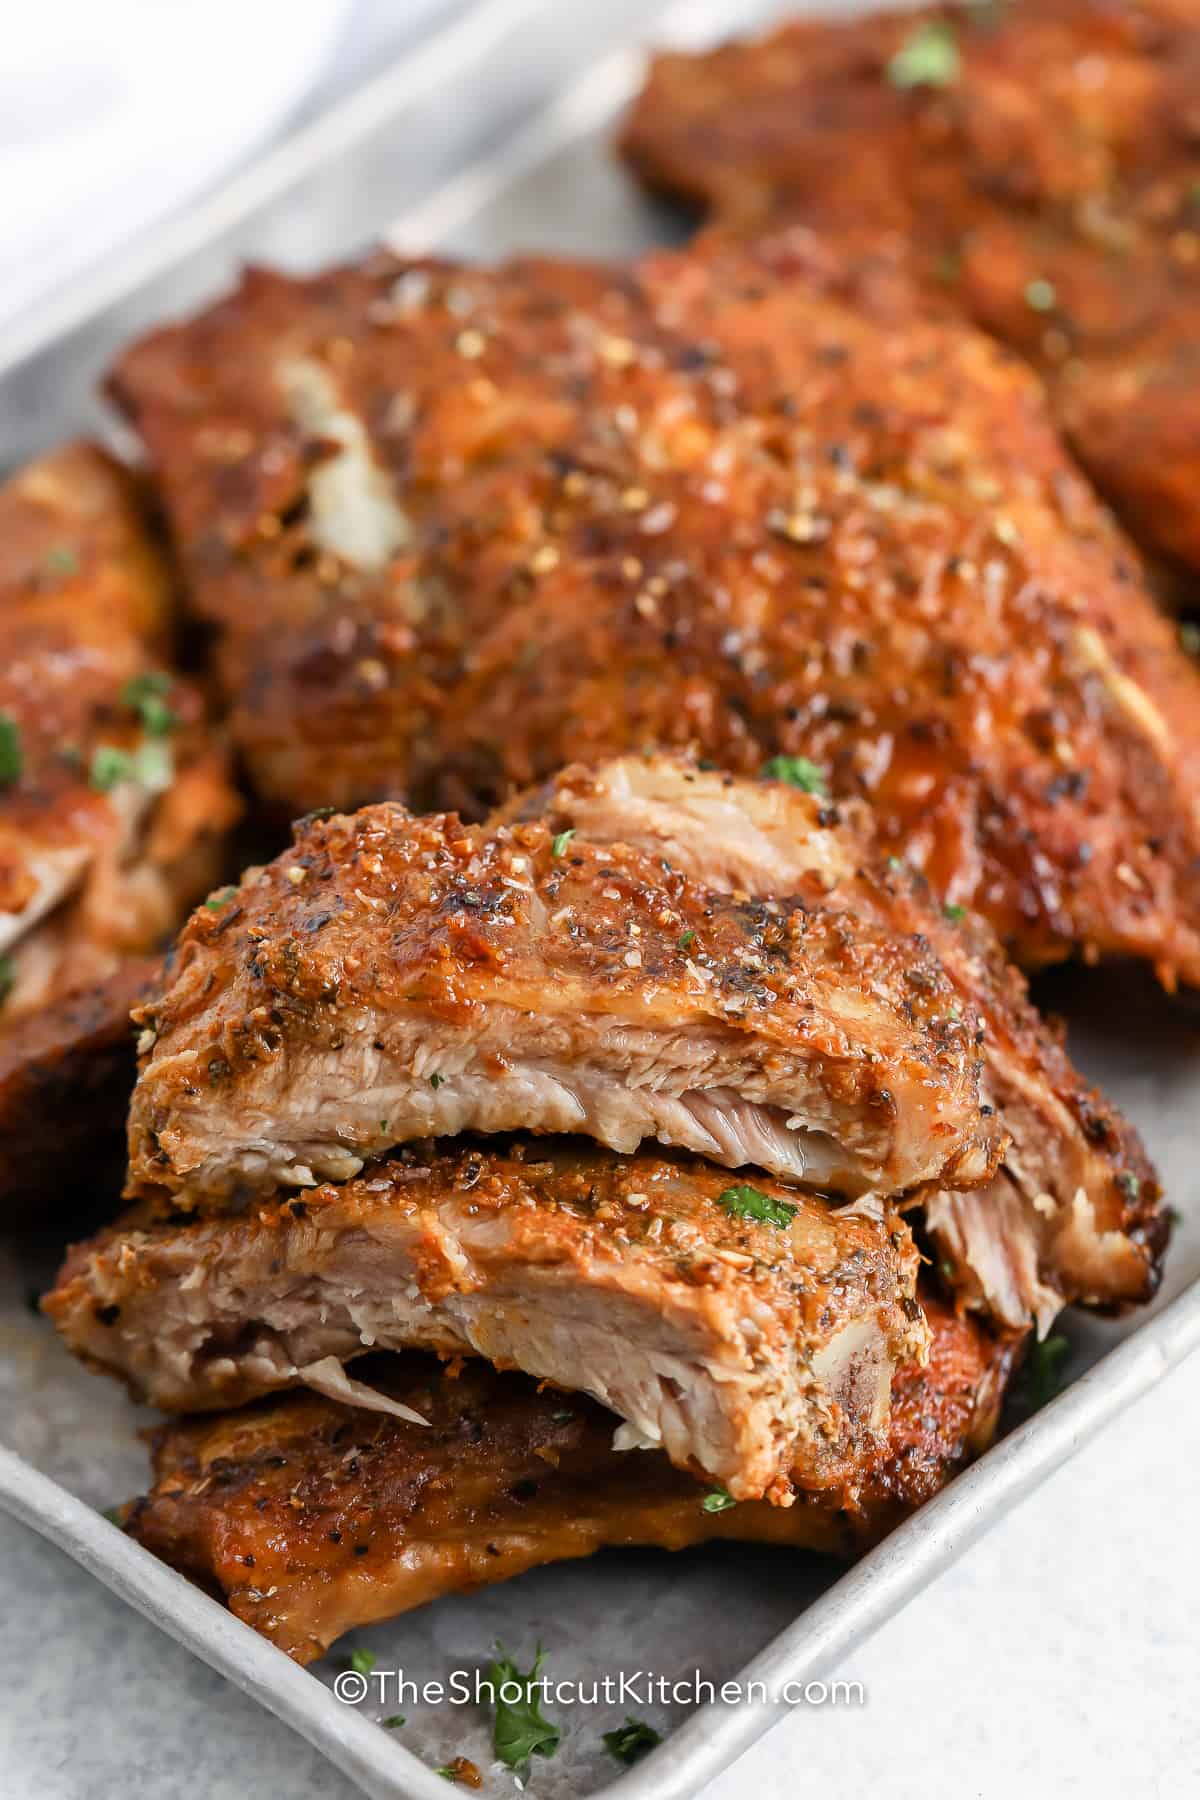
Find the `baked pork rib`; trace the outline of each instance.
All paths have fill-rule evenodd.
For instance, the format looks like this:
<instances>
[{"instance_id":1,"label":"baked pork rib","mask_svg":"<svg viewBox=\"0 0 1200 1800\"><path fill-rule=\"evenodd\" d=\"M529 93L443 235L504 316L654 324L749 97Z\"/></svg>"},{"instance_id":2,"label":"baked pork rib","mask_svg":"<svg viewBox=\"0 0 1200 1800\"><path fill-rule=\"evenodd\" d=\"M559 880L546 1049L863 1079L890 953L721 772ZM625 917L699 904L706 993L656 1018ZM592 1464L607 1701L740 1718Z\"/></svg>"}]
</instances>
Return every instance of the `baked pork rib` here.
<instances>
[{"instance_id":1,"label":"baked pork rib","mask_svg":"<svg viewBox=\"0 0 1200 1800\"><path fill-rule=\"evenodd\" d=\"M465 1352L592 1395L626 1420L625 1441L664 1448L672 1461L722 1482L737 1498L786 1493L790 1473L807 1489L830 1486L883 1448L894 1369L925 1356L928 1335L915 1292L917 1253L899 1217L872 1201L842 1209L758 1175L751 1186L694 1159L643 1154L622 1158L579 1139L416 1147L342 1185L257 1209L243 1219L127 1222L75 1251L46 1306L72 1349L129 1381L138 1394L170 1410L227 1406L296 1381L346 1391L340 1366L370 1347Z\"/></svg>"},{"instance_id":2,"label":"baked pork rib","mask_svg":"<svg viewBox=\"0 0 1200 1800\"><path fill-rule=\"evenodd\" d=\"M292 849L192 916L169 959L162 994L141 1010L146 1052L130 1111L131 1194L182 1208L228 1211L285 1189L347 1179L400 1142L517 1130L582 1134L627 1154L647 1139L841 1195L893 1194L930 1180L950 1187L987 1178L1005 1141L997 1120L980 1109L978 1019L941 970L920 931L938 926L933 910L907 897L899 927L887 881L844 860L836 896L826 870L798 868L789 893L765 899L716 890L673 869L661 855L532 822L466 827L453 815L419 816L389 803L299 824ZM819 807L802 817L805 833L821 835Z\"/></svg>"},{"instance_id":3,"label":"baked pork rib","mask_svg":"<svg viewBox=\"0 0 1200 1800\"><path fill-rule=\"evenodd\" d=\"M894 929L922 933L964 1005L973 1007L982 1024L985 1097L1011 1138L993 1181L964 1192L926 1188L916 1195L961 1297L1017 1330L1034 1318L1044 1332L1065 1300L1112 1307L1147 1298L1154 1292L1169 1223L1157 1179L1135 1131L1073 1068L1058 1029L1048 1026L1031 1005L1023 978L1007 965L992 934L977 919L930 916L921 884L899 865L881 872ZM828 890L827 905L864 906L851 875L863 846L853 833L854 808L843 808L844 819L809 795L778 781L747 782L661 758L628 757L591 769L577 766L512 804L507 818L541 818L554 833L572 830L592 842L635 845L710 888L756 896L790 892L802 877L819 876ZM919 989L925 977L915 968L910 978Z\"/></svg>"},{"instance_id":4,"label":"baked pork rib","mask_svg":"<svg viewBox=\"0 0 1200 1800\"><path fill-rule=\"evenodd\" d=\"M888 849L922 867L940 899L984 913L1019 962L1032 967L1075 953L1145 958L1168 980L1200 981L1200 679L1146 590L1136 558L1057 440L1038 380L1017 358L961 320L873 310L869 284L808 232L776 242L657 255L624 269L527 261L496 270L405 263L387 255L303 282L256 271L225 304L137 345L122 361L115 387L147 446L195 607L214 627L237 740L262 798L289 813L391 797L478 813L569 762L656 746L688 748L743 774L779 753L808 758L835 796L870 799ZM1136 423L1147 396L1139 391L1120 414Z\"/></svg>"},{"instance_id":5,"label":"baked pork rib","mask_svg":"<svg viewBox=\"0 0 1200 1800\"><path fill-rule=\"evenodd\" d=\"M750 1501L717 1511L705 1509L705 1490L657 1453L620 1453L612 1448L615 1418L587 1398L561 1395L474 1361L455 1374L419 1357L373 1359L366 1372L373 1386L430 1421L426 1428L307 1394L292 1393L224 1416L169 1425L156 1438L153 1489L126 1511L125 1529L141 1543L225 1600L233 1612L303 1664L320 1656L343 1634L454 1592L477 1589L539 1566L612 1546L652 1546L675 1550L718 1539L737 1539L848 1556L868 1545L941 1487L958 1466L990 1442L1013 1355L1012 1341L998 1341L935 1302L927 1302L934 1343L926 1368L907 1367L896 1379L889 1444L874 1466L842 1492L802 1496L788 1509Z\"/></svg>"},{"instance_id":6,"label":"baked pork rib","mask_svg":"<svg viewBox=\"0 0 1200 1800\"><path fill-rule=\"evenodd\" d=\"M120 1115L134 1072L128 1012L149 981L148 953L155 952L217 875L223 840L236 811L225 754L206 729L200 694L170 672L173 606L167 571L135 478L97 449L80 443L34 463L0 489L0 1191L8 1217L83 1151L95 1172L98 1147Z\"/></svg>"},{"instance_id":7,"label":"baked pork rib","mask_svg":"<svg viewBox=\"0 0 1200 1800\"><path fill-rule=\"evenodd\" d=\"M657 58L623 133L624 154L649 187L684 199L737 230L756 230L785 215L866 250L868 262L901 261L929 304L960 310L1037 365L1046 380L1054 414L1084 465L1149 546L1194 568L1200 563L1200 522L1194 500L1198 464L1196 339L1200 333L1200 258L1196 257L1200 16L1188 0L1003 0L1003 4L900 9L852 20L795 19L752 41Z\"/></svg>"}]
</instances>

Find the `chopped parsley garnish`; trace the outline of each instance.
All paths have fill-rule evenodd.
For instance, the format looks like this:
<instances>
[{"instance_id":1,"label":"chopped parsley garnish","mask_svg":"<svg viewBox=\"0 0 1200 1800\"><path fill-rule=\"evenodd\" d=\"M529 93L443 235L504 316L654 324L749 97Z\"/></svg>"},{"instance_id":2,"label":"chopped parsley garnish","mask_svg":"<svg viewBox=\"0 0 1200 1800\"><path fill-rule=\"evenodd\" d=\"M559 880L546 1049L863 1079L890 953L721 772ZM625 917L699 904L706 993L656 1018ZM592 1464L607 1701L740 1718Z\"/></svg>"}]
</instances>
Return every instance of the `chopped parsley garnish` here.
<instances>
[{"instance_id":1,"label":"chopped parsley garnish","mask_svg":"<svg viewBox=\"0 0 1200 1800\"><path fill-rule=\"evenodd\" d=\"M1067 1338L1056 1335L1039 1342L1035 1340L1029 1352L1028 1365L1028 1385L1030 1413L1039 1411L1063 1389L1062 1366L1069 1354L1070 1347Z\"/></svg>"},{"instance_id":2,"label":"chopped parsley garnish","mask_svg":"<svg viewBox=\"0 0 1200 1800\"><path fill-rule=\"evenodd\" d=\"M952 922L961 922L967 918L967 909L959 903L948 903L943 906L942 910L945 917Z\"/></svg>"},{"instance_id":3,"label":"chopped parsley garnish","mask_svg":"<svg viewBox=\"0 0 1200 1800\"><path fill-rule=\"evenodd\" d=\"M23 758L19 726L8 713L0 711L0 789L17 783L23 768Z\"/></svg>"},{"instance_id":4,"label":"chopped parsley garnish","mask_svg":"<svg viewBox=\"0 0 1200 1800\"><path fill-rule=\"evenodd\" d=\"M369 1676L374 1669L376 1662L376 1655L367 1649L355 1648L351 1653L349 1659L349 1668L362 1676Z\"/></svg>"},{"instance_id":5,"label":"chopped parsley garnish","mask_svg":"<svg viewBox=\"0 0 1200 1800\"><path fill-rule=\"evenodd\" d=\"M538 1679L544 1660L544 1652L539 1644L531 1669L523 1675L498 1644L496 1659L491 1663L488 1673L495 1690L495 1711L493 1731L493 1747L496 1758L511 1769L518 1770L526 1766L534 1753L549 1758L557 1751L561 1738L561 1730L542 1715L539 1702ZM513 1688L521 1690L514 1698Z\"/></svg>"},{"instance_id":6,"label":"chopped parsley garnish","mask_svg":"<svg viewBox=\"0 0 1200 1800\"><path fill-rule=\"evenodd\" d=\"M684 952L689 951L696 941L696 932L692 929L682 934L678 941L678 948Z\"/></svg>"},{"instance_id":7,"label":"chopped parsley garnish","mask_svg":"<svg viewBox=\"0 0 1200 1800\"><path fill-rule=\"evenodd\" d=\"M961 71L961 62L956 34L952 25L944 21L933 20L920 24L909 36L887 65L887 79L894 87L907 90L922 87L946 87L956 82Z\"/></svg>"},{"instance_id":8,"label":"chopped parsley garnish","mask_svg":"<svg viewBox=\"0 0 1200 1800\"><path fill-rule=\"evenodd\" d=\"M648 1724L627 1716L624 1725L602 1735L602 1740L606 1748L615 1759L628 1766L637 1762L663 1741L661 1735Z\"/></svg>"},{"instance_id":9,"label":"chopped parsley garnish","mask_svg":"<svg viewBox=\"0 0 1200 1800\"><path fill-rule=\"evenodd\" d=\"M435 1092L443 1085L445 1077L439 1072L435 1071L429 1077L429 1085Z\"/></svg>"},{"instance_id":10,"label":"chopped parsley garnish","mask_svg":"<svg viewBox=\"0 0 1200 1800\"><path fill-rule=\"evenodd\" d=\"M568 828L554 835L552 842L551 849L552 856L556 858L562 856L567 845L576 833L574 828Z\"/></svg>"},{"instance_id":11,"label":"chopped parsley garnish","mask_svg":"<svg viewBox=\"0 0 1200 1800\"><path fill-rule=\"evenodd\" d=\"M296 831L312 823L324 820L334 816L337 809L332 806L323 806L311 810L292 822L292 830Z\"/></svg>"},{"instance_id":12,"label":"chopped parsley garnish","mask_svg":"<svg viewBox=\"0 0 1200 1800\"><path fill-rule=\"evenodd\" d=\"M1049 312L1054 310L1057 304L1057 291L1053 284L1045 278L1036 278L1027 284L1024 293L1025 302L1032 310L1040 312Z\"/></svg>"},{"instance_id":13,"label":"chopped parsley garnish","mask_svg":"<svg viewBox=\"0 0 1200 1800\"><path fill-rule=\"evenodd\" d=\"M724 1487L716 1487L706 1494L702 1502L702 1510L710 1514L721 1513L735 1506L736 1502Z\"/></svg>"},{"instance_id":14,"label":"chopped parsley garnish","mask_svg":"<svg viewBox=\"0 0 1200 1800\"><path fill-rule=\"evenodd\" d=\"M789 1226L798 1211L797 1206L771 1197L752 1186L740 1184L725 1189L717 1198L717 1204L730 1215L770 1224L783 1228Z\"/></svg>"},{"instance_id":15,"label":"chopped parsley garnish","mask_svg":"<svg viewBox=\"0 0 1200 1800\"><path fill-rule=\"evenodd\" d=\"M1125 1197L1131 1201L1136 1201L1140 1195L1141 1183L1139 1177L1131 1171L1122 1171L1115 1176L1116 1184Z\"/></svg>"},{"instance_id":16,"label":"chopped parsley garnish","mask_svg":"<svg viewBox=\"0 0 1200 1800\"><path fill-rule=\"evenodd\" d=\"M381 1721L382 1725L385 1729L398 1729L406 1723L404 1715L392 1715Z\"/></svg>"},{"instance_id":17,"label":"chopped parsley garnish","mask_svg":"<svg viewBox=\"0 0 1200 1800\"><path fill-rule=\"evenodd\" d=\"M235 886L226 886L208 897L203 903L206 909L215 912L221 910L238 891Z\"/></svg>"},{"instance_id":18,"label":"chopped parsley garnish","mask_svg":"<svg viewBox=\"0 0 1200 1800\"><path fill-rule=\"evenodd\" d=\"M459 1779L459 1770L453 1765L443 1765L435 1768L434 1773L446 1780L452 1783L457 1783Z\"/></svg>"},{"instance_id":19,"label":"chopped parsley garnish","mask_svg":"<svg viewBox=\"0 0 1200 1800\"><path fill-rule=\"evenodd\" d=\"M139 716L146 731L153 737L168 735L179 722L178 716L167 703L166 697L172 685L172 676L162 672L145 672L134 677L125 683L121 693L121 701L125 707Z\"/></svg>"},{"instance_id":20,"label":"chopped parsley garnish","mask_svg":"<svg viewBox=\"0 0 1200 1800\"><path fill-rule=\"evenodd\" d=\"M107 1521L119 1527L122 1523L124 1508L119 1504L103 1509L102 1515Z\"/></svg>"},{"instance_id":21,"label":"chopped parsley garnish","mask_svg":"<svg viewBox=\"0 0 1200 1800\"><path fill-rule=\"evenodd\" d=\"M107 793L120 783L131 782L152 793L164 792L170 785L175 771L170 747L159 739L150 739L131 753L111 745L98 745L93 752L89 778L92 789Z\"/></svg>"},{"instance_id":22,"label":"chopped parsley garnish","mask_svg":"<svg viewBox=\"0 0 1200 1800\"><path fill-rule=\"evenodd\" d=\"M15 966L11 956L1 956L0 961L0 1006L7 999L12 990L15 980Z\"/></svg>"},{"instance_id":23,"label":"chopped parsley garnish","mask_svg":"<svg viewBox=\"0 0 1200 1800\"><path fill-rule=\"evenodd\" d=\"M776 755L763 764L762 773L764 777L780 780L818 797L826 797L827 792L824 773L819 766L803 756Z\"/></svg>"},{"instance_id":24,"label":"chopped parsley garnish","mask_svg":"<svg viewBox=\"0 0 1200 1800\"><path fill-rule=\"evenodd\" d=\"M71 576L77 573L80 567L79 558L74 549L68 545L62 544L51 547L45 558L44 566L47 573L62 576Z\"/></svg>"}]
</instances>

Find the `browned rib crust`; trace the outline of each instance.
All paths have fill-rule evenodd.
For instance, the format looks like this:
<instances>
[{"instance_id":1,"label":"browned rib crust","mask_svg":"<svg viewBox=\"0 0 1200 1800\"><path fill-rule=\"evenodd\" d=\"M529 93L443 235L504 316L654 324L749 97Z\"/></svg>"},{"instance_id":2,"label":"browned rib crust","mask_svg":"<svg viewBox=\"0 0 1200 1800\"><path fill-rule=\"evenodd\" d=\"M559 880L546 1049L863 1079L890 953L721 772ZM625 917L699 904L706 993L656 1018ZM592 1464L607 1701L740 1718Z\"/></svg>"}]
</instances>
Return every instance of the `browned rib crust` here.
<instances>
[{"instance_id":1,"label":"browned rib crust","mask_svg":"<svg viewBox=\"0 0 1200 1800\"><path fill-rule=\"evenodd\" d=\"M137 1065L130 1010L150 992L159 966L154 959L129 957L107 980L59 999L0 1033L0 1194L5 1199L6 1223L35 1214L36 1203L60 1184L65 1198L77 1187L85 1199L106 1185L113 1193L119 1189L124 1149L124 1119Z\"/></svg>"},{"instance_id":2,"label":"browned rib crust","mask_svg":"<svg viewBox=\"0 0 1200 1800\"><path fill-rule=\"evenodd\" d=\"M985 911L1018 961L1037 966L1076 951L1147 958L1169 979L1200 981L1200 682L1147 593L1134 555L1065 456L1028 369L954 319L876 316L836 257L795 236L775 246L660 255L619 271L537 261L493 271L407 265L386 256L303 283L256 271L224 305L138 345L121 363L116 390L147 443L199 611L217 625L237 735L262 796L294 811L394 794L479 808L572 759L659 745L688 746L741 773L775 752L806 755L826 770L834 794L868 796L890 847L923 867L941 897ZM298 363L360 429L373 474L305 422L311 413L285 396ZM345 479L368 496L378 527L367 550L348 549L329 522Z\"/></svg>"},{"instance_id":3,"label":"browned rib crust","mask_svg":"<svg viewBox=\"0 0 1200 1800\"><path fill-rule=\"evenodd\" d=\"M680 1549L717 1538L742 1539L853 1556L939 1489L959 1465L991 1440L1013 1350L932 1303L935 1348L930 1367L898 1379L890 1454L860 1488L841 1497L802 1498L789 1510L751 1501L719 1513L703 1510L704 1489L653 1452L612 1452L613 1417L585 1398L538 1391L527 1379L472 1362L455 1375L418 1358L379 1359L369 1377L431 1419L430 1430L297 1393L218 1418L166 1427L154 1441L154 1488L127 1513L126 1529L144 1545L227 1601L234 1612L302 1663L312 1661L344 1633L456 1591L469 1591L542 1565L616 1544Z\"/></svg>"},{"instance_id":4,"label":"browned rib crust","mask_svg":"<svg viewBox=\"0 0 1200 1800\"><path fill-rule=\"evenodd\" d=\"M786 215L891 261L900 256L932 304L960 309L1039 366L1049 381L1054 410L1080 458L1150 547L1199 565L1195 344L1200 331L1200 260L1196 255L1195 111L1200 102L1200 17L1178 0L1005 0L1001 6L934 7L837 22L796 19L757 41L729 44L701 55L659 55L622 132L622 153L646 185L747 231ZM924 27L944 20L954 31L959 66L944 84L907 88L888 78L889 61Z\"/></svg>"}]
</instances>

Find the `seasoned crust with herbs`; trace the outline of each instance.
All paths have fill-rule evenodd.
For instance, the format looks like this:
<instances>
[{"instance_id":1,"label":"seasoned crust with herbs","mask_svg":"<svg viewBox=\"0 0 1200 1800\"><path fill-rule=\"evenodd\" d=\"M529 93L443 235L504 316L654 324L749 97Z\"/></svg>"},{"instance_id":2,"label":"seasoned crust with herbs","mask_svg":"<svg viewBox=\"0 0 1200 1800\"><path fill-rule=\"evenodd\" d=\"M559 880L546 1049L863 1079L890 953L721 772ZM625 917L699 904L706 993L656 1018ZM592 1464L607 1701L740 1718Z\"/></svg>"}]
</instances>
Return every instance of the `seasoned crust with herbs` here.
<instances>
[{"instance_id":1,"label":"seasoned crust with herbs","mask_svg":"<svg viewBox=\"0 0 1200 1800\"><path fill-rule=\"evenodd\" d=\"M711 889L640 848L552 832L544 822L466 826L453 814L416 815L393 803L300 823L292 848L190 919L168 960L162 993L140 1010L147 1046L130 1111L130 1197L221 1211L284 1188L346 1179L397 1144L420 1137L520 1130L584 1134L625 1153L651 1137L732 1168L754 1166L829 1193L893 1195L923 1181L978 1183L994 1170L1005 1134L979 1106L979 1020L952 989L920 931L936 915L907 895L900 919L880 873L852 858L867 842L848 828L836 893L824 868L799 869L789 891L765 899ZM803 822L818 841L830 837L815 806Z\"/></svg>"},{"instance_id":2,"label":"seasoned crust with herbs","mask_svg":"<svg viewBox=\"0 0 1200 1800\"><path fill-rule=\"evenodd\" d=\"M263 799L290 812L392 796L478 811L567 762L656 745L691 749L744 774L779 752L809 760L835 795L870 799L888 848L923 868L940 898L984 912L1016 959L1033 967L1075 953L1146 958L1168 980L1200 981L1200 679L1148 595L1136 557L1060 447L1036 379L1015 357L956 319L896 315L833 250L795 232L769 244L659 254L622 269L531 260L492 270L404 262L386 255L303 281L255 270L234 296L187 324L158 332L123 357L114 389L146 442L196 609L214 624L238 742Z\"/></svg>"}]
</instances>

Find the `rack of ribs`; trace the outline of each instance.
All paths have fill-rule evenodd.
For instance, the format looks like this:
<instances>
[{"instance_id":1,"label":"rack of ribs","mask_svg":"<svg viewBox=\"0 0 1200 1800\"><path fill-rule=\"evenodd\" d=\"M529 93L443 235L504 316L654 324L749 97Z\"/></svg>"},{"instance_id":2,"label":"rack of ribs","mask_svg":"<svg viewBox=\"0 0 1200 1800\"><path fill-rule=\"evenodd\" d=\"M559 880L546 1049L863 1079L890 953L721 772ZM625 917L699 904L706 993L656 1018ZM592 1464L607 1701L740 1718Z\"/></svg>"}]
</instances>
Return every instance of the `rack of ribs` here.
<instances>
[{"instance_id":1,"label":"rack of ribs","mask_svg":"<svg viewBox=\"0 0 1200 1800\"><path fill-rule=\"evenodd\" d=\"M216 877L225 836L237 810L224 751L208 732L199 691L171 672L173 597L164 560L147 515L146 498L132 476L98 449L79 443L33 464L0 489L0 1201L10 1222L82 1160L95 1172L106 1142L119 1151L121 1110L135 1073L129 1010L150 988L156 952Z\"/></svg>"},{"instance_id":2,"label":"rack of ribs","mask_svg":"<svg viewBox=\"0 0 1200 1800\"><path fill-rule=\"evenodd\" d=\"M1200 981L1200 677L1146 588L1136 556L1059 443L1035 375L962 319L882 311L835 247L796 232L751 247L721 242L616 268L532 260L493 270L375 258L303 281L255 270L229 300L132 348L118 368L114 390L145 442L196 610L213 626L236 739L263 801L288 813L394 797L476 815L569 762L657 746L691 751L741 774L783 755L834 796L871 802L886 850L923 869L941 900L984 913L1015 960L1032 968L1072 954L1145 958L1167 983Z\"/></svg>"},{"instance_id":3,"label":"rack of ribs","mask_svg":"<svg viewBox=\"0 0 1200 1800\"><path fill-rule=\"evenodd\" d=\"M1200 563L1200 528L1193 500L1197 471L1195 346L1200 315L1195 118L1200 102L1200 17L1177 0L1008 0L997 6L941 6L835 21L796 19L759 38L692 55L658 55L621 135L622 153L645 185L715 218L722 230L752 234L788 218L845 247L900 313L915 307L960 312L1030 360L1045 380L1056 420L1090 475L1152 551L1194 568Z\"/></svg>"}]
</instances>

